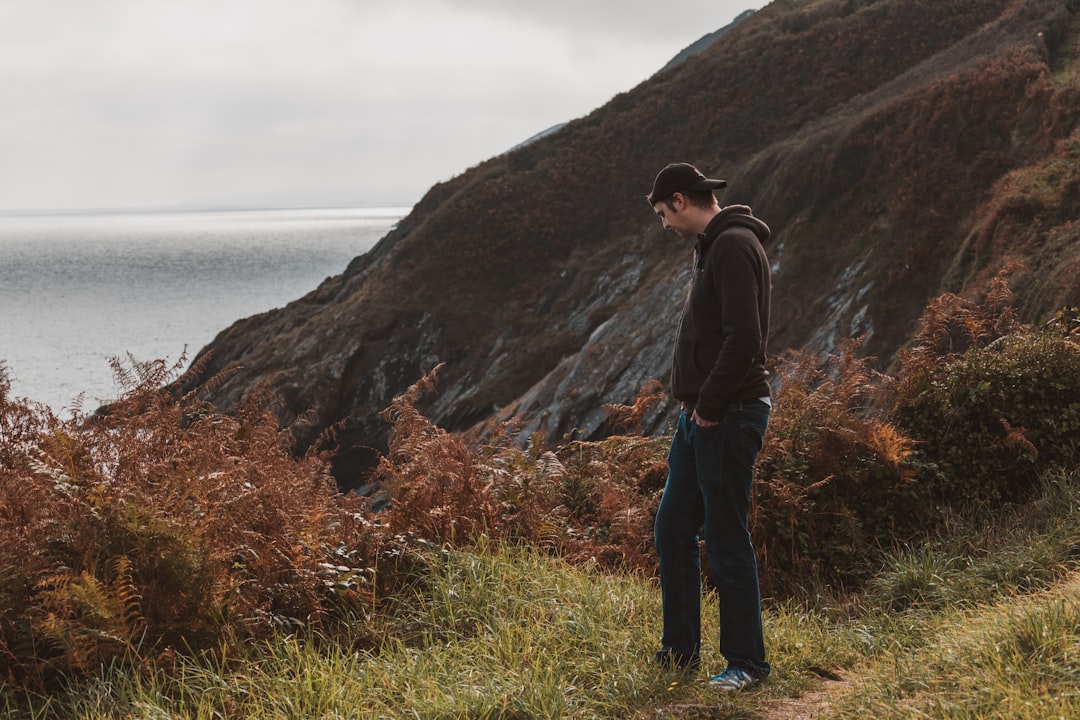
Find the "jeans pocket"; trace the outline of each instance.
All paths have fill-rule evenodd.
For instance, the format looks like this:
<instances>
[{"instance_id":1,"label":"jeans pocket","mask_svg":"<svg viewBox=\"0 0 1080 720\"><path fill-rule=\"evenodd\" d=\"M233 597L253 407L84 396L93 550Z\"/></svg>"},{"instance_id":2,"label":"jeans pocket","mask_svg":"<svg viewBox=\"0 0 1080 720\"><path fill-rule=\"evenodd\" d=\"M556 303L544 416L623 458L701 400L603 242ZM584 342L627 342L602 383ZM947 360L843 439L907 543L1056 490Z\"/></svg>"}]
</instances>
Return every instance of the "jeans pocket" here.
<instances>
[{"instance_id":1,"label":"jeans pocket","mask_svg":"<svg viewBox=\"0 0 1080 720\"><path fill-rule=\"evenodd\" d=\"M721 436L722 423L718 423L714 425L704 426L692 423L694 435L694 443L697 445L707 446L715 444Z\"/></svg>"},{"instance_id":2,"label":"jeans pocket","mask_svg":"<svg viewBox=\"0 0 1080 720\"><path fill-rule=\"evenodd\" d=\"M753 447L755 455L763 445L764 436L767 429L768 417L768 412L762 416L749 416L745 415L739 418L735 423L735 427L741 442Z\"/></svg>"}]
</instances>

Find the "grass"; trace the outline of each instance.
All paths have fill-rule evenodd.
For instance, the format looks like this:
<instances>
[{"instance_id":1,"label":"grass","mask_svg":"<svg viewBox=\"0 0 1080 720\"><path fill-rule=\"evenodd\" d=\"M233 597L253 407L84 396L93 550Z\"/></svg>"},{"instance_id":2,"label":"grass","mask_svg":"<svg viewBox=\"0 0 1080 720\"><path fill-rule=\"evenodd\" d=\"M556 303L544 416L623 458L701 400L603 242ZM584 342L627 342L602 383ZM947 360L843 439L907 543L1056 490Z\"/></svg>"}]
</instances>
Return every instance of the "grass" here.
<instances>
[{"instance_id":1,"label":"grass","mask_svg":"<svg viewBox=\"0 0 1080 720\"><path fill-rule=\"evenodd\" d=\"M431 549L408 587L381 605L379 621L358 632L354 644L307 642L284 636L252 648L244 659L177 658L173 667L150 670L105 669L98 678L46 696L0 695L0 712L15 719L193 718L321 718L762 718L790 717L790 703L813 703L820 718L1063 718L1080 716L1080 574L1076 574L1080 535L1073 518L1080 501L1080 475L1075 471L1048 475L1038 501L997 514L992 523L959 517L936 542L895 552L862 594L842 597L821 588L802 601L770 606L764 619L774 674L766 684L734 697L719 696L704 680L723 666L715 647L717 606L711 594L704 605L704 672L698 677L665 674L646 663L659 638L660 601L655 582L636 574L603 572L596 567L573 565L536 551L483 540L471 550ZM825 678L842 679L824 701L815 693Z\"/></svg>"},{"instance_id":2,"label":"grass","mask_svg":"<svg viewBox=\"0 0 1080 720\"><path fill-rule=\"evenodd\" d=\"M1034 595L1003 598L989 605L956 610L917 619L914 626L932 630L916 643L899 643L892 651L867 660L859 680L846 695L833 717L848 718L972 718L1071 718L1080 715L1080 579L1075 577L1055 588Z\"/></svg>"},{"instance_id":3,"label":"grass","mask_svg":"<svg viewBox=\"0 0 1080 720\"><path fill-rule=\"evenodd\" d=\"M853 671L857 678L829 718L943 718L959 720L974 718L1068 718L1080 716L1080 577L1075 568L1080 545L1080 530L1075 523L1080 476L1075 471L1047 476L1039 501L1000 515L993 524L962 524L936 543L898 556L876 579L865 600L878 603L878 609L867 614L873 624L867 635L878 640Z\"/></svg>"}]
</instances>

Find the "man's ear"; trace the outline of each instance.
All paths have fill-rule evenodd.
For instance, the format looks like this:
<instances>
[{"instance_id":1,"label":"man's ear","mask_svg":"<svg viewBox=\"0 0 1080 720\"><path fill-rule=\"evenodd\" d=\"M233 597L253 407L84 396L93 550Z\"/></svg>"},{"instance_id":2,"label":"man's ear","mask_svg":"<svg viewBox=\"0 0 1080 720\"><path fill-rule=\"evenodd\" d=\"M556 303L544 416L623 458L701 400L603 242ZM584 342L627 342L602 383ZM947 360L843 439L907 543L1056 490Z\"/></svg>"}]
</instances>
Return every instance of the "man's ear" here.
<instances>
[{"instance_id":1,"label":"man's ear","mask_svg":"<svg viewBox=\"0 0 1080 720\"><path fill-rule=\"evenodd\" d=\"M686 205L686 197L680 192L675 192L670 198L670 204L673 210L677 212L682 210Z\"/></svg>"}]
</instances>

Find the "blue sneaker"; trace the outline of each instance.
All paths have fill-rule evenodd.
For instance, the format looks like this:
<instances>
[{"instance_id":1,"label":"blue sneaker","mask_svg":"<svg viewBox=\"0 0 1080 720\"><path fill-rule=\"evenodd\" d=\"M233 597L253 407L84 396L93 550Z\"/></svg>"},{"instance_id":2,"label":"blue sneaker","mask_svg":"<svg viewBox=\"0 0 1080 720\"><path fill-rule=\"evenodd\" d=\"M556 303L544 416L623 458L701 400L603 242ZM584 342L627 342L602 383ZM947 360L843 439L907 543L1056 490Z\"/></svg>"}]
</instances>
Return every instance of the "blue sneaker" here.
<instances>
[{"instance_id":1,"label":"blue sneaker","mask_svg":"<svg viewBox=\"0 0 1080 720\"><path fill-rule=\"evenodd\" d=\"M732 692L744 689L758 682L760 678L748 671L738 668L729 666L725 671L718 675L710 677L709 684L726 692Z\"/></svg>"}]
</instances>

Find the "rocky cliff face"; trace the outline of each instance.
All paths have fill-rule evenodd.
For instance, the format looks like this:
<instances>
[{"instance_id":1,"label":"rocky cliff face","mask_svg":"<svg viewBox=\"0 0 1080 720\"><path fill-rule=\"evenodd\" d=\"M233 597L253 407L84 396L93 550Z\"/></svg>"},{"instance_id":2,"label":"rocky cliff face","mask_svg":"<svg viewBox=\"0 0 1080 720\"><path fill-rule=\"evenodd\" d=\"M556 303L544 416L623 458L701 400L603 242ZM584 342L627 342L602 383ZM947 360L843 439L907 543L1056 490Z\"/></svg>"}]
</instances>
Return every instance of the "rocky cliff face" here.
<instances>
[{"instance_id":1,"label":"rocky cliff face","mask_svg":"<svg viewBox=\"0 0 1080 720\"><path fill-rule=\"evenodd\" d=\"M551 440L604 433L602 403L630 401L649 379L667 380L672 333L688 275L690 247L658 226L644 198L658 169L670 161L688 161L730 182L721 204L747 203L774 229L768 250L775 272L771 351L808 346L829 350L843 337L865 335L867 351L886 363L907 338L927 300L946 290L974 294L1005 264L1026 262L1013 278L1028 320L1036 320L1065 303L1080 303L1080 246L1077 242L1080 181L1072 168L1080 156L1080 85L1074 0L776 0L682 64L659 73L581 120L433 187L396 229L343 272L284 308L237 322L211 343L208 373L236 369L212 399L226 410L261 381L273 391L286 424L314 409L317 421L296 427L302 448L329 425L338 425L335 473L343 487L356 487L385 445L387 426L377 415L394 396L441 361L440 391L426 410L441 426L461 431L516 414ZM645 430L662 431L671 406L656 413Z\"/></svg>"}]
</instances>

